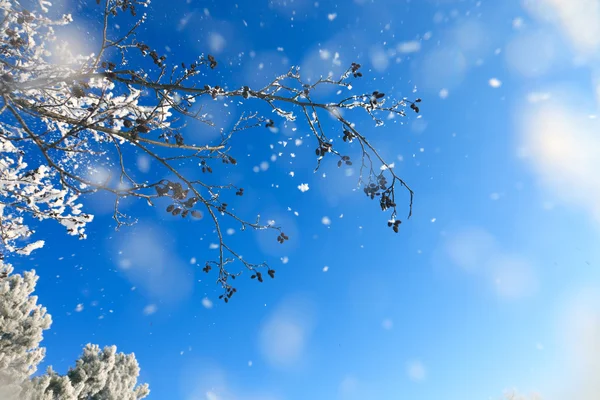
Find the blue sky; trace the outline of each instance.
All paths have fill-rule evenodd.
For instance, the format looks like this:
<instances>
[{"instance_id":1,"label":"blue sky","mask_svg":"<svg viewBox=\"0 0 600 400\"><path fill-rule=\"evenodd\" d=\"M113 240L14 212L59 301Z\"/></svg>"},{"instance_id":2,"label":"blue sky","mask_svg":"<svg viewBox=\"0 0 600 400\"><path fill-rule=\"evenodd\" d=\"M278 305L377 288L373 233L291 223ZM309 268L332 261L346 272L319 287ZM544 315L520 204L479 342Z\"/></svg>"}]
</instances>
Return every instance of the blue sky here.
<instances>
[{"instance_id":1,"label":"blue sky","mask_svg":"<svg viewBox=\"0 0 600 400\"><path fill-rule=\"evenodd\" d=\"M258 261L267 260L277 271L277 277L262 284L242 278L236 298L228 305L218 302L219 287L200 270L214 240L204 223L170 218L160 208L126 205L140 222L115 233L110 203L103 197L86 199L86 205L96 216L85 241L73 239L51 224L40 224L37 231L48 243L31 257L12 261L17 269L35 268L41 277L37 293L55 320L43 343L47 348L46 363L63 372L77 357L85 343L116 344L121 351L135 352L154 399L212 400L379 399L499 399L508 388L541 393L545 399L591 399L598 392L600 312L599 262L600 194L600 138L598 134L600 0L477 1L439 0L402 1L386 0L323 1L303 0L177 1L154 0L148 10L149 18L139 36L176 62L190 60L202 52L212 53L221 63L211 82L256 86L298 64L306 78L343 70L352 62L362 63L365 75L353 90L380 90L397 97L422 97L422 112L377 128L365 115L355 114L353 120L415 191L414 215L395 236L385 225L387 216L359 192L353 192L357 180L352 170L337 169L333 161L314 174L314 145L301 122L295 127L276 120L277 132L260 129L243 133L232 152L241 162L223 178L244 182L247 202L235 206L248 217L258 213L283 225L291 240L282 247L264 232L235 232L229 239L241 253ZM72 12L75 20L68 37L95 37L92 11L63 0L54 6ZM230 126L239 111L208 101L207 108L223 126ZM212 140L215 132L192 123L185 134L197 141ZM139 155L129 154L139 172L154 176L160 172ZM306 193L296 189L302 183L309 183ZM335 99L335 91L322 96Z\"/></svg>"}]
</instances>

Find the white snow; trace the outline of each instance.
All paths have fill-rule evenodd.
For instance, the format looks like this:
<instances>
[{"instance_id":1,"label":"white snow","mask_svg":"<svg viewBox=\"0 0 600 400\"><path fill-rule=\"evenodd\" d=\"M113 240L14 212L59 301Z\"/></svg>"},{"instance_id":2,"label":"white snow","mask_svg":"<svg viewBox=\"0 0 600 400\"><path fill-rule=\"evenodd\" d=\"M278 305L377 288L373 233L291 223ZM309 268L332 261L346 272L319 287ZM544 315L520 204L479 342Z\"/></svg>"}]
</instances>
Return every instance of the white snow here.
<instances>
[{"instance_id":1,"label":"white snow","mask_svg":"<svg viewBox=\"0 0 600 400\"><path fill-rule=\"evenodd\" d=\"M501 81L496 78L490 78L488 82L491 87L493 88L497 88L501 87L502 83Z\"/></svg>"},{"instance_id":2,"label":"white snow","mask_svg":"<svg viewBox=\"0 0 600 400\"><path fill-rule=\"evenodd\" d=\"M143 313L145 315L150 315L154 314L157 310L157 306L154 304L150 304L145 307L144 306Z\"/></svg>"},{"instance_id":3,"label":"white snow","mask_svg":"<svg viewBox=\"0 0 600 400\"><path fill-rule=\"evenodd\" d=\"M396 47L396 50L400 53L412 53L420 51L421 47L421 43L416 40L412 40L414 41L408 41L399 43Z\"/></svg>"},{"instance_id":4,"label":"white snow","mask_svg":"<svg viewBox=\"0 0 600 400\"><path fill-rule=\"evenodd\" d=\"M221 53L224 49L226 45L226 41L224 37L220 34L215 32L213 32L209 34L208 39L208 44L211 51L215 53Z\"/></svg>"},{"instance_id":5,"label":"white snow","mask_svg":"<svg viewBox=\"0 0 600 400\"><path fill-rule=\"evenodd\" d=\"M297 187L301 192L305 192L309 190L309 185L307 183L303 183L301 184Z\"/></svg>"},{"instance_id":6,"label":"white snow","mask_svg":"<svg viewBox=\"0 0 600 400\"><path fill-rule=\"evenodd\" d=\"M210 298L204 297L201 302L203 307L207 309L209 309L213 308L213 302L209 299Z\"/></svg>"}]
</instances>

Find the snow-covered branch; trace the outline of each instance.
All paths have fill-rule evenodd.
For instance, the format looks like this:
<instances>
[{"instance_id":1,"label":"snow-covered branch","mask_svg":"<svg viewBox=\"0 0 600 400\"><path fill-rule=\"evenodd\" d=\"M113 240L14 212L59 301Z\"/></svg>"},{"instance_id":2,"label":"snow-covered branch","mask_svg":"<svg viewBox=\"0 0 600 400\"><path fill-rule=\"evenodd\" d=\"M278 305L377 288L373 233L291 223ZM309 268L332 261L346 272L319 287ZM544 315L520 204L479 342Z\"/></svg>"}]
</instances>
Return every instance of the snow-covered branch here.
<instances>
[{"instance_id":1,"label":"snow-covered branch","mask_svg":"<svg viewBox=\"0 0 600 400\"><path fill-rule=\"evenodd\" d=\"M378 126L383 125L383 117L404 116L406 107L417 113L419 100L393 100L379 91L348 96L338 100L322 102L313 100L315 91L322 86L335 86L345 91L353 90L351 81L362 77L361 66L355 62L339 77L323 77L312 83L304 82L299 67L294 67L262 88L213 86L204 83L207 72L218 67L218 62L212 55L201 55L192 62L173 65L138 37L138 28L145 20L145 15L138 15L138 9L147 7L147 1L105 0L98 2L97 15L103 21L101 40L94 55L62 54L60 63L52 58L52 44L56 42L55 30L73 20L69 14L55 20L48 17L48 3L42 3L38 11L26 10L19 3L0 0L0 178L0 223L2 244L6 251L27 254L43 245L43 240L28 241L34 231L27 226L26 218L55 220L66 227L69 234L85 238L85 226L94 218L82 211L77 197L102 191L114 195L116 227L128 223L128 217L118 207L123 198L137 198L152 206L157 198L171 199L167 211L175 216L199 218L207 216L214 226L219 245L219 258L207 261L204 271L209 272L214 266L218 271L218 281L225 290L223 297L226 302L236 292L230 281L241 273L229 271L229 264L236 260L262 282L261 267L273 278L275 273L266 263L249 263L225 242L220 226L222 218L231 218L242 228L275 230L280 244L289 239L281 228L237 215L227 203L228 192L241 197L244 189L231 184L212 184L210 178L203 179L184 173L183 165L194 166L204 174L218 173L218 164L238 164L230 152L233 138L238 132L259 126L272 127L275 122L251 111L244 112L231 130L221 129L221 140L216 143L193 143L186 135L186 122L192 119L214 126L214 122L198 103L199 98L222 100L241 107L267 105L277 117L290 121L303 120L314 137L317 169L325 157L334 157L340 167L353 164L351 158L343 153L349 142L357 142L362 152L359 185L369 198L378 200L380 208L391 212L388 225L397 232L399 228L397 189L405 190L408 195L407 218L412 214L413 192L349 118L354 110L366 112ZM128 172L134 152L145 155L164 172L156 181L139 181ZM104 158L119 178L95 179L93 162ZM126 33L114 27L113 18L125 13L132 14L133 21ZM323 125L322 116L333 116L338 126L333 136Z\"/></svg>"}]
</instances>

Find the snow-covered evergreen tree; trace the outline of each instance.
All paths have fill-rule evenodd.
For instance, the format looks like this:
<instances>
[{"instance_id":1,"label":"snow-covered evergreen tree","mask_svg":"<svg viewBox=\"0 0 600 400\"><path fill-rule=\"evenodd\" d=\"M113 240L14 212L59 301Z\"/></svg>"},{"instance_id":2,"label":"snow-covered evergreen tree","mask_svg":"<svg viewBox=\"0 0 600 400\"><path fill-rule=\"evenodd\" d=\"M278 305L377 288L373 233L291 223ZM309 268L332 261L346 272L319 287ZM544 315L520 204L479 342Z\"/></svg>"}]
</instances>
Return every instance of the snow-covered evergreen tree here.
<instances>
[{"instance_id":1,"label":"snow-covered evergreen tree","mask_svg":"<svg viewBox=\"0 0 600 400\"><path fill-rule=\"evenodd\" d=\"M49 368L43 375L32 377L45 355L45 349L39 345L43 338L43 332L50 327L52 320L46 309L37 302L37 296L33 295L38 278L34 270L14 275L12 266L0 259L0 400L74 400L91 399L114 400L135 400L145 398L149 392L148 385L136 385L140 369L134 354L117 353L116 346L108 346L103 349L96 345L89 344L84 348L82 356L76 361L76 365L68 371L66 375L61 375Z\"/></svg>"}]
</instances>

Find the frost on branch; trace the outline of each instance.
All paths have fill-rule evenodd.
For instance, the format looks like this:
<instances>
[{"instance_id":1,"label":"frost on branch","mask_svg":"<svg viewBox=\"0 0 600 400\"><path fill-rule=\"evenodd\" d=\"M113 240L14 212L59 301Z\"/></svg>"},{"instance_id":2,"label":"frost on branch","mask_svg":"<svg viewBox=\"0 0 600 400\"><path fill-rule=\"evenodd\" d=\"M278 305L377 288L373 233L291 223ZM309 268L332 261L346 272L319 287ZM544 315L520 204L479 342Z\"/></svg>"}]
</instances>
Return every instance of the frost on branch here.
<instances>
[{"instance_id":1,"label":"frost on branch","mask_svg":"<svg viewBox=\"0 0 600 400\"><path fill-rule=\"evenodd\" d=\"M247 228L275 231L275 239L283 245L289 238L278 225L261 222L259 217L237 215L231 203L245 194L243 188L224 182L228 169L237 166L235 138L242 132L259 127L274 128L276 121L262 116L251 107L268 108L273 118L301 122L314 141L317 168L332 157L339 167L354 165L360 169L358 184L363 192L389 214L390 228L399 232L399 203L408 203L404 216L411 217L413 193L350 118L356 112L366 113L377 127L384 124L384 117L405 115L405 107L418 114L420 100L394 99L380 91L360 93L328 101L316 101L318 87L331 86L352 92L352 81L362 77L361 65L353 62L339 78L328 76L309 83L305 81L296 66L261 88L207 84L219 62L209 54L172 64L143 40L138 29L146 18L138 9L147 7L149 2L138 0L97 0L98 6L92 10L104 24L94 53L86 55L73 54L60 50L60 63L53 63L52 49L60 47L54 32L73 20L70 15L51 19L46 1L40 11L26 10L17 3L0 0L3 17L0 28L0 135L1 153L0 213L4 248L10 252L26 254L43 244L42 240L26 242L33 232L27 225L27 219L53 219L65 226L70 234L85 237L85 226L93 217L83 212L76 198L100 192L112 194L114 201L114 217L117 227L130 223L130 216L123 213L119 203L125 198L142 200L142 204L154 205L157 199L168 202L164 210L174 217L202 219L216 235L218 257L205 263L204 272L217 271L217 281L224 289L223 300L227 302L236 291L231 282L245 269L259 282L263 282L261 268L273 279L275 271L266 264L250 262L226 243L221 227L222 221L234 222L242 230ZM186 123L192 119L213 127L216 123L204 110L199 100L218 101L225 106L242 108L239 119L231 128L221 127L219 141L196 144L186 134ZM143 155L153 162L153 177L140 179L131 171L138 155ZM354 161L344 152L353 146L361 151L359 159ZM96 168L110 171L101 179L89 176ZM120 23L129 16L133 20L126 30ZM231 270L235 261L241 268ZM120 30L113 20L119 18ZM407 196L399 200L400 191Z\"/></svg>"},{"instance_id":2,"label":"frost on branch","mask_svg":"<svg viewBox=\"0 0 600 400\"><path fill-rule=\"evenodd\" d=\"M116 353L116 346L105 347L102 351L98 346L89 344L84 349L83 355L76 361L76 366L70 369L66 375L61 375L49 368L45 374L31 378L45 355L45 349L39 345L43 338L43 331L50 329L51 317L41 305L37 304L37 296L32 295L38 278L34 270L21 274L13 274L13 268L0 259L0 398L4 400L50 400L54 399L75 400L97 398L135 400L145 398L149 392L147 385L137 385L139 367L133 354Z\"/></svg>"},{"instance_id":3,"label":"frost on branch","mask_svg":"<svg viewBox=\"0 0 600 400\"><path fill-rule=\"evenodd\" d=\"M33 232L24 222L24 216L29 215L40 220L47 219L54 219L67 228L69 234L85 238L85 225L92 220L92 216L81 212L81 205L76 202L77 196L65 186L54 187L56 183L55 176L57 172L45 165L40 165L34 169L28 168L28 164L23 160L24 154L5 138L0 136L0 236L6 250L20 254L27 255L32 251L43 246L44 242L40 240L20 246L22 240L29 237Z\"/></svg>"}]
</instances>

